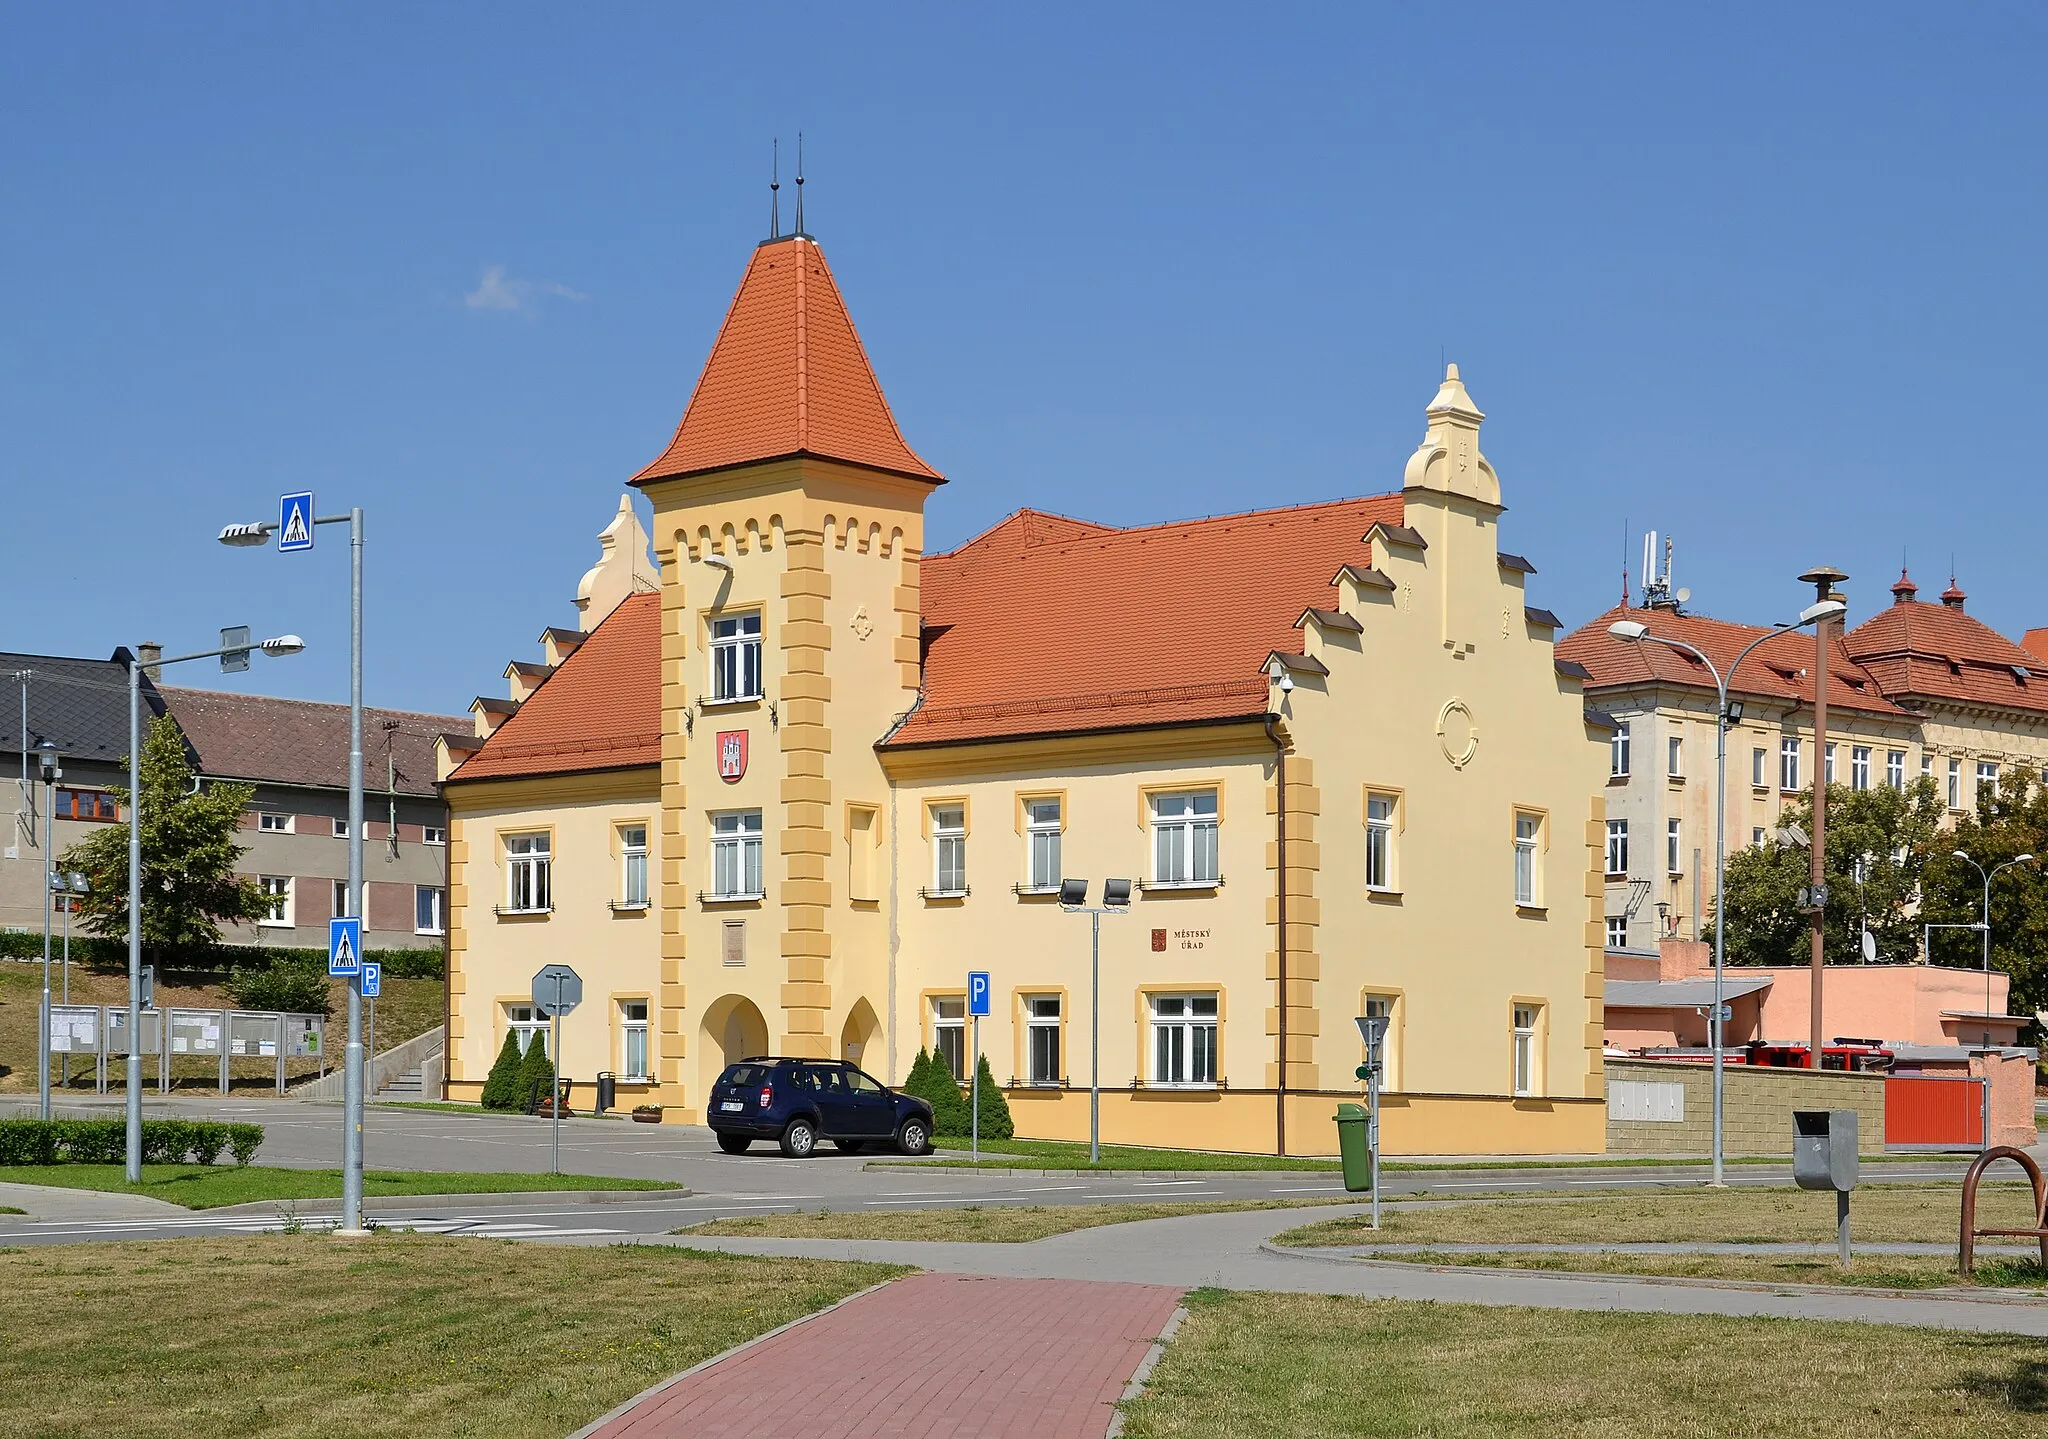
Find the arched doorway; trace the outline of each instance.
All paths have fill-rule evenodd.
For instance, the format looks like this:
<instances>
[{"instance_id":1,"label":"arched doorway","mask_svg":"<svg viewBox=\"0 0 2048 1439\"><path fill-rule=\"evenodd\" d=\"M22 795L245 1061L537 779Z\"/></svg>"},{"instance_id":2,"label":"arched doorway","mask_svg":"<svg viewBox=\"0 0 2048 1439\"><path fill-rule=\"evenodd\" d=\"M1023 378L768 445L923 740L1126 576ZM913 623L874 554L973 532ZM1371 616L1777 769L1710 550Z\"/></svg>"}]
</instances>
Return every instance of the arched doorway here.
<instances>
[{"instance_id":1,"label":"arched doorway","mask_svg":"<svg viewBox=\"0 0 2048 1439\"><path fill-rule=\"evenodd\" d=\"M887 1061L880 1042L880 1022L868 1000L863 997L856 1001L843 1026L840 1041L840 1057L887 1083L889 1076L882 1073Z\"/></svg>"},{"instance_id":2,"label":"arched doorway","mask_svg":"<svg viewBox=\"0 0 2048 1439\"><path fill-rule=\"evenodd\" d=\"M744 996L726 995L705 1009L698 1049L700 1059L699 1096L708 1095L711 1086L727 1064L746 1058L768 1055L770 1051L768 1026L758 1007Z\"/></svg>"}]
</instances>

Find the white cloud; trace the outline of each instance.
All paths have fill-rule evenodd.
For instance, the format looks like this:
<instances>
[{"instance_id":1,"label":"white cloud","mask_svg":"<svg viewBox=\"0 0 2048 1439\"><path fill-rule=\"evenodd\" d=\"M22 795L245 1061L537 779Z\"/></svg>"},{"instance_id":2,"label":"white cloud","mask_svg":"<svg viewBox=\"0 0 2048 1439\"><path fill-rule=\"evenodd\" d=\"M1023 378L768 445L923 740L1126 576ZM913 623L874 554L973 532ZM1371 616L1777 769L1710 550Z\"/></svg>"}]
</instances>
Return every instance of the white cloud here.
<instances>
[{"instance_id":1,"label":"white cloud","mask_svg":"<svg viewBox=\"0 0 2048 1439\"><path fill-rule=\"evenodd\" d=\"M589 295L557 282L508 278L504 265L486 267L476 288L464 295L465 305L472 310L506 312L532 311L538 298L549 297L579 302L587 299Z\"/></svg>"}]
</instances>

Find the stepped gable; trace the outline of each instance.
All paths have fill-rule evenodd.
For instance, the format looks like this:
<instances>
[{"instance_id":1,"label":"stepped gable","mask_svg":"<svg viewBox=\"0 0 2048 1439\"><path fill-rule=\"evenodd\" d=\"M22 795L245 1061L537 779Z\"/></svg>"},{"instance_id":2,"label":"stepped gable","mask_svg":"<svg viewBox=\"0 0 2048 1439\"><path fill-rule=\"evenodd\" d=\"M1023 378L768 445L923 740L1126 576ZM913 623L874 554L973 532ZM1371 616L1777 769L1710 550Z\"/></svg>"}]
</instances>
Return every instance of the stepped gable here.
<instances>
[{"instance_id":1,"label":"stepped gable","mask_svg":"<svg viewBox=\"0 0 2048 1439\"><path fill-rule=\"evenodd\" d=\"M1616 606L1557 642L1556 657L1583 665L1593 677L1585 682L1586 692L1652 683L1713 688L1713 675L1695 659L1668 646L1619 640L1608 634L1608 626L1623 619L1648 625L1652 633L1698 647L1725 676L1741 651L1769 629L1667 610ZM1810 631L1794 631L1763 643L1730 679L1730 692L1811 707L1813 700L1814 641ZM1853 709L1875 714L1906 715L1868 669L1856 662L1838 636L1830 659L1828 698L1829 709Z\"/></svg>"},{"instance_id":2,"label":"stepped gable","mask_svg":"<svg viewBox=\"0 0 2048 1439\"><path fill-rule=\"evenodd\" d=\"M756 248L673 439L661 455L632 478L635 484L794 456L827 458L939 484L944 478L910 448L897 427L820 247L810 236L798 234L767 241Z\"/></svg>"},{"instance_id":3,"label":"stepped gable","mask_svg":"<svg viewBox=\"0 0 2048 1439\"><path fill-rule=\"evenodd\" d=\"M1264 664L1271 652L1302 653L1304 639L1295 623L1306 608L1337 608L1336 574L1344 565L1371 566L1371 548L1364 537L1375 523L1399 527L1404 515L1402 495L1393 494L1118 531L1025 510L951 553L924 557L921 568L927 648L923 702L884 743L891 748L1056 733L1071 733L1262 716L1270 707Z\"/></svg>"},{"instance_id":4,"label":"stepped gable","mask_svg":"<svg viewBox=\"0 0 2048 1439\"><path fill-rule=\"evenodd\" d=\"M661 756L660 596L652 592L630 595L578 645L449 778L449 782L612 769L658 764Z\"/></svg>"},{"instance_id":5,"label":"stepped gable","mask_svg":"<svg viewBox=\"0 0 2048 1439\"><path fill-rule=\"evenodd\" d=\"M1925 699L2048 712L2048 657L2016 643L1964 612L1964 595L1952 580L1939 605L1918 601L1910 581L1904 575L1894 589L1895 603L1850 631L1846 637L1847 652L1876 678L1886 694L1896 699Z\"/></svg>"}]
</instances>

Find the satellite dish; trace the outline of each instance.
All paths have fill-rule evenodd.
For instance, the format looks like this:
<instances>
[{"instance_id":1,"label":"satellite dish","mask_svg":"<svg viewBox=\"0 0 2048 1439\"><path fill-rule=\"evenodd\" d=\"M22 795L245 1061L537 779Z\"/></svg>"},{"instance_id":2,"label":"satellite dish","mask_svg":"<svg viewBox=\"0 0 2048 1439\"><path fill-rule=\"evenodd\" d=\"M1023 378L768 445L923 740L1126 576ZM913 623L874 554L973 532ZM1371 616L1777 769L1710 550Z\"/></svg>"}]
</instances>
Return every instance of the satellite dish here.
<instances>
[{"instance_id":1,"label":"satellite dish","mask_svg":"<svg viewBox=\"0 0 2048 1439\"><path fill-rule=\"evenodd\" d=\"M1689 588L1681 587L1676 591L1675 598L1680 605L1690 601L1691 595Z\"/></svg>"},{"instance_id":2,"label":"satellite dish","mask_svg":"<svg viewBox=\"0 0 2048 1439\"><path fill-rule=\"evenodd\" d=\"M1861 932L1861 953L1865 963L1875 963L1877 959L1877 946L1873 935L1866 929Z\"/></svg>"}]
</instances>

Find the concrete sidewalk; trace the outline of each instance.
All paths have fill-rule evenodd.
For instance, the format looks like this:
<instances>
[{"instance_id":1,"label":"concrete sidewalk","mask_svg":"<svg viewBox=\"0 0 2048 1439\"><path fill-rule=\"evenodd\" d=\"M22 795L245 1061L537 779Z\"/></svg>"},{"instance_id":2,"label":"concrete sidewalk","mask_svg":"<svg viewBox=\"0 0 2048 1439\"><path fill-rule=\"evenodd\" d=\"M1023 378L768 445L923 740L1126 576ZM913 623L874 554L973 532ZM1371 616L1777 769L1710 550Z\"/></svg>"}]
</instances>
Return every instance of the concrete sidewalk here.
<instances>
[{"instance_id":1,"label":"concrete sidewalk","mask_svg":"<svg viewBox=\"0 0 2048 1439\"><path fill-rule=\"evenodd\" d=\"M0 1214L0 1226L27 1221L128 1220L189 1216L193 1212L178 1205L146 1196L55 1186L42 1186L0 1182L0 1205L25 1210L22 1216Z\"/></svg>"}]
</instances>

